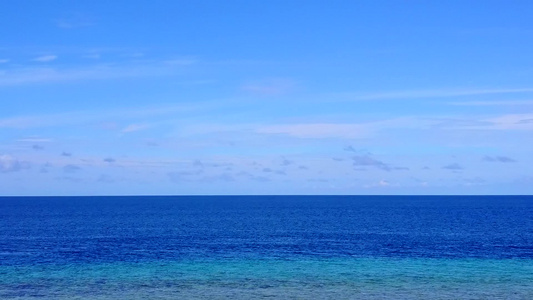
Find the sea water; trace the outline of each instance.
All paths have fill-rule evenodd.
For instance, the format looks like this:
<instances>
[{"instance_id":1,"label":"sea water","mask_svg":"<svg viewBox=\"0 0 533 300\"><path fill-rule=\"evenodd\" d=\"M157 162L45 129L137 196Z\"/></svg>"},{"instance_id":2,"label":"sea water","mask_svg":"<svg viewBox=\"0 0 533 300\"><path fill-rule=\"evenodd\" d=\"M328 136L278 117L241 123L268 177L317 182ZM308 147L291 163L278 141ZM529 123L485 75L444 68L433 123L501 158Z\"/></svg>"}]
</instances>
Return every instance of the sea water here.
<instances>
[{"instance_id":1,"label":"sea water","mask_svg":"<svg viewBox=\"0 0 533 300\"><path fill-rule=\"evenodd\" d=\"M255 299L270 298L293 299L533 299L533 196L229 196L191 197L0 197L0 299Z\"/></svg>"}]
</instances>

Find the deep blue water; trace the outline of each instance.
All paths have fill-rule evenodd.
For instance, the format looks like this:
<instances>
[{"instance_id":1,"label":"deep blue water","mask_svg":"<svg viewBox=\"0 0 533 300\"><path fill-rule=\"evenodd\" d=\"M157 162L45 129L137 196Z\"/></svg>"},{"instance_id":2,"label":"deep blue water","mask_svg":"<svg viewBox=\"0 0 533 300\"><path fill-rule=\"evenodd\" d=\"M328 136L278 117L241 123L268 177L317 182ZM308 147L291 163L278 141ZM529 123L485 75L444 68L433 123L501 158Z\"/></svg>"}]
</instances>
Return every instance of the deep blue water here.
<instances>
[{"instance_id":1,"label":"deep blue water","mask_svg":"<svg viewBox=\"0 0 533 300\"><path fill-rule=\"evenodd\" d=\"M320 196L225 196L183 197L50 197L0 198L0 299L46 298L53 299L91 298L98 299L121 298L262 298L266 297L291 298L363 298L454 299L459 298L482 299L533 299L533 196Z\"/></svg>"}]
</instances>

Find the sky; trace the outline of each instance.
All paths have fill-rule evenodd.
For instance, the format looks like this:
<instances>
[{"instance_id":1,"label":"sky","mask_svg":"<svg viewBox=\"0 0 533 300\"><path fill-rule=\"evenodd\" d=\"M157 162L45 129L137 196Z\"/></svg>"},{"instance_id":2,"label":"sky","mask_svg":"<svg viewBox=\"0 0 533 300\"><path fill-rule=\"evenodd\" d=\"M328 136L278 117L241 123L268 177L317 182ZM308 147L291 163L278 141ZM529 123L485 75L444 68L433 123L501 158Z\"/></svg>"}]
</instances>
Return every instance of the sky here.
<instances>
[{"instance_id":1,"label":"sky","mask_svg":"<svg viewBox=\"0 0 533 300\"><path fill-rule=\"evenodd\" d=\"M72 195L351 194L533 194L533 1L298 1L294 0L244 1L160 1L33 1L0 1L0 195Z\"/></svg>"}]
</instances>

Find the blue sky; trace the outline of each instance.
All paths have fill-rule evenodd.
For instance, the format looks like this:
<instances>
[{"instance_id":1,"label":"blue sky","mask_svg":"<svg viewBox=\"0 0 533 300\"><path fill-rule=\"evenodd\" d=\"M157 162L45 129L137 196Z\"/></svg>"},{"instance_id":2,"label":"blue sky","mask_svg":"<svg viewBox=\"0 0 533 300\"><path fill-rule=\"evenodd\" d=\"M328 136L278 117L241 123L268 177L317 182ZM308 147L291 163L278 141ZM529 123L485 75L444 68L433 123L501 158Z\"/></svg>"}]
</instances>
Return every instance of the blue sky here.
<instances>
[{"instance_id":1,"label":"blue sky","mask_svg":"<svg viewBox=\"0 0 533 300\"><path fill-rule=\"evenodd\" d=\"M0 195L230 194L533 194L533 35L532 1L1 1L0 30Z\"/></svg>"}]
</instances>

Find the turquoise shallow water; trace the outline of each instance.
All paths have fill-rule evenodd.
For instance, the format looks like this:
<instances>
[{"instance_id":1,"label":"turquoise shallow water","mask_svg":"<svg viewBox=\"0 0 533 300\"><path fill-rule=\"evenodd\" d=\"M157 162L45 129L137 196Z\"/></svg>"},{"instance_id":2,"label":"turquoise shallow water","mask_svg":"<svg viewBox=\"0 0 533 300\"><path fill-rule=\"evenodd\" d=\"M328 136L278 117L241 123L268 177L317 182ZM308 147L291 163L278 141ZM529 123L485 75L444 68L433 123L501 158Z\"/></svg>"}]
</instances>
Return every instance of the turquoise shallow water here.
<instances>
[{"instance_id":1,"label":"turquoise shallow water","mask_svg":"<svg viewBox=\"0 0 533 300\"><path fill-rule=\"evenodd\" d=\"M299 299L400 299L533 299L533 264L532 260L442 259L345 258L321 260L202 260L174 262L83 264L13 267L2 268L0 275L0 299L26 299L39 298L44 299L171 299L177 298L188 299L245 299L273 297Z\"/></svg>"},{"instance_id":2,"label":"turquoise shallow water","mask_svg":"<svg viewBox=\"0 0 533 300\"><path fill-rule=\"evenodd\" d=\"M0 198L0 299L352 299L533 299L533 197L325 197L196 197Z\"/></svg>"}]
</instances>

